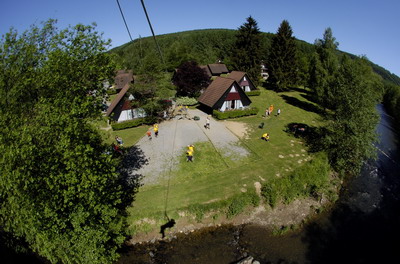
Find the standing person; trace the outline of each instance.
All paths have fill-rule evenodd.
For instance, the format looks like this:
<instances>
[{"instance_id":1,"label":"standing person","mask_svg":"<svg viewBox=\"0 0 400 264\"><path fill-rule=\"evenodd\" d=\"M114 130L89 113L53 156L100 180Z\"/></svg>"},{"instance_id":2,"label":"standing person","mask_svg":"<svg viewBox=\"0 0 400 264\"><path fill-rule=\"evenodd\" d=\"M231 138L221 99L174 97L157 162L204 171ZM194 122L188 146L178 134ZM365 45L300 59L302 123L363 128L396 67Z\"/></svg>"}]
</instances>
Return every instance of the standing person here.
<instances>
[{"instance_id":1,"label":"standing person","mask_svg":"<svg viewBox=\"0 0 400 264\"><path fill-rule=\"evenodd\" d=\"M194 145L188 145L188 151L192 151L190 152L194 153Z\"/></svg>"},{"instance_id":2,"label":"standing person","mask_svg":"<svg viewBox=\"0 0 400 264\"><path fill-rule=\"evenodd\" d=\"M187 162L193 162L193 151L189 150L187 152Z\"/></svg>"},{"instance_id":3,"label":"standing person","mask_svg":"<svg viewBox=\"0 0 400 264\"><path fill-rule=\"evenodd\" d=\"M268 107L265 111L265 116L268 117L270 113L269 114L269 109Z\"/></svg>"},{"instance_id":4,"label":"standing person","mask_svg":"<svg viewBox=\"0 0 400 264\"><path fill-rule=\"evenodd\" d=\"M123 145L123 141L122 138L121 138L118 136L115 137L117 144L118 144L122 146Z\"/></svg>"},{"instance_id":5,"label":"standing person","mask_svg":"<svg viewBox=\"0 0 400 264\"><path fill-rule=\"evenodd\" d=\"M277 111L277 116L279 116L281 111L279 107Z\"/></svg>"},{"instance_id":6,"label":"standing person","mask_svg":"<svg viewBox=\"0 0 400 264\"><path fill-rule=\"evenodd\" d=\"M205 127L206 129L210 129L210 120L208 116L207 115Z\"/></svg>"},{"instance_id":7,"label":"standing person","mask_svg":"<svg viewBox=\"0 0 400 264\"><path fill-rule=\"evenodd\" d=\"M156 137L158 137L158 132L159 128L158 130L158 124L154 124L153 128L154 127L155 138Z\"/></svg>"},{"instance_id":8,"label":"standing person","mask_svg":"<svg viewBox=\"0 0 400 264\"><path fill-rule=\"evenodd\" d=\"M153 139L152 138L151 131L150 128L146 133L148 137L149 140Z\"/></svg>"}]
</instances>

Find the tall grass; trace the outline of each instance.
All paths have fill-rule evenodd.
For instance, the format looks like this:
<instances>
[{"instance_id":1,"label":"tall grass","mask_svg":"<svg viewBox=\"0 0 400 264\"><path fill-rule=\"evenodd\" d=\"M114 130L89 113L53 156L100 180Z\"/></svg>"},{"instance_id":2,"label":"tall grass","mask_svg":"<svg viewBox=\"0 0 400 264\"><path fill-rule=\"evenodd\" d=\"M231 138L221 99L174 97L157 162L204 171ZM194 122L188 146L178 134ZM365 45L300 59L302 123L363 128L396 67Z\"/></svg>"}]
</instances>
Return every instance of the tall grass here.
<instances>
[{"instance_id":1,"label":"tall grass","mask_svg":"<svg viewBox=\"0 0 400 264\"><path fill-rule=\"evenodd\" d=\"M275 207L280 202L287 204L298 198L310 196L317 198L323 194L328 192L330 167L329 164L328 159L325 153L316 154L313 159L302 166L294 170L289 176L280 178L273 178L263 185L262 194L267 202L271 207Z\"/></svg>"}]
</instances>

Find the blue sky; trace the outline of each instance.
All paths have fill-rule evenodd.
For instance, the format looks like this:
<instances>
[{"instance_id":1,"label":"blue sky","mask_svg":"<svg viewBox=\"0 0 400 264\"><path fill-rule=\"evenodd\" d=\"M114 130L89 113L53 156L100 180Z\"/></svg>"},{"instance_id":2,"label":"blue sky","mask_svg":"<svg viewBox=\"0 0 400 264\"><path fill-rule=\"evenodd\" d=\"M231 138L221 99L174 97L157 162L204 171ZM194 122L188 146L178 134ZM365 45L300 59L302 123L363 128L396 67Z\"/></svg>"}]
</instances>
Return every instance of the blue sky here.
<instances>
[{"instance_id":1,"label":"blue sky","mask_svg":"<svg viewBox=\"0 0 400 264\"><path fill-rule=\"evenodd\" d=\"M250 15L257 21L261 31L275 33L283 19L288 20L296 38L312 43L318 38L322 38L325 28L331 27L334 35L339 43L339 49L357 55L365 55L374 62L400 77L400 0L300 0L249 0L245 1L231 0L204 0L200 1L180 0L144 0L156 34L164 34L195 29L218 28L236 29L245 22L246 18ZM115 0L0 0L0 35L5 34L12 26L20 32L28 29L30 25L52 18L57 19L60 28L79 23L88 24L96 22L98 26L98 30L104 33L104 37L112 39L113 47L121 45L130 40ZM140 0L119 0L133 38L149 36L151 33L142 8Z\"/></svg>"}]
</instances>

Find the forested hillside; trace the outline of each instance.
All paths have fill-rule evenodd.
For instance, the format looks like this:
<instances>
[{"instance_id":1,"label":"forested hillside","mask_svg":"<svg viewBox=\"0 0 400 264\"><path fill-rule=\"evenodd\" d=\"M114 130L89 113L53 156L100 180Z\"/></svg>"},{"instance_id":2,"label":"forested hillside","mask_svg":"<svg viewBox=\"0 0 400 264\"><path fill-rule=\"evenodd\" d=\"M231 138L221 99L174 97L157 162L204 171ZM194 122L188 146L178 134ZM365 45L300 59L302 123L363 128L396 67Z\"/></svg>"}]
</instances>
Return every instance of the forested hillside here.
<instances>
[{"instance_id":1,"label":"forested hillside","mask_svg":"<svg viewBox=\"0 0 400 264\"><path fill-rule=\"evenodd\" d=\"M154 41L152 37L139 38L130 43L114 48L110 52L116 54L119 67L132 69L136 72L140 72L141 66L149 60L158 60L160 64L160 69L165 68L171 72L183 62L190 60L194 60L199 64L215 63L216 61L221 60L226 64L230 70L234 70L232 66L231 56L237 30L221 29L207 29L203 30L197 30L174 33L156 36L161 49L165 63L164 68L161 62ZM302 62L299 67L307 67L309 57L315 50L314 45L301 40L296 40L299 53L299 58ZM378 65L371 62L374 71L384 78L383 79L397 85L400 85L400 78ZM266 61L269 53L272 37L275 35L271 33L262 33L262 55L260 59ZM345 53L354 59L355 55L340 51L338 55ZM315 36L316 39L320 36Z\"/></svg>"}]
</instances>

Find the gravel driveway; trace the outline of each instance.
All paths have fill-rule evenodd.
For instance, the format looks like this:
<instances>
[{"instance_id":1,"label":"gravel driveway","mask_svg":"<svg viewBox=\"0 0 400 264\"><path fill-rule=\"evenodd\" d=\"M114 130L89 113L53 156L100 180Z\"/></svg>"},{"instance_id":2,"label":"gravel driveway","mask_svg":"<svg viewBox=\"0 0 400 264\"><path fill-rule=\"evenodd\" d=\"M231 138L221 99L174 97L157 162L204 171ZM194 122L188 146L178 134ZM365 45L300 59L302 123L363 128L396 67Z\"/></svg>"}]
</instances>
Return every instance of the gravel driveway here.
<instances>
[{"instance_id":1,"label":"gravel driveway","mask_svg":"<svg viewBox=\"0 0 400 264\"><path fill-rule=\"evenodd\" d=\"M154 137L154 133L152 130L152 141L145 136L135 145L144 152L143 153L149 162L133 173L144 175L143 184L156 183L173 165L177 165L179 156L186 150L187 145L203 142L211 141L211 142L219 152L228 157L242 157L250 154L245 148L238 146L238 137L231 132L223 123L225 122L217 121L210 116L210 129L205 129L204 126L207 115L203 111L189 109L189 117L199 116L201 120L195 121L196 120L180 119L176 118L171 120L162 122L159 126L159 134L157 138Z\"/></svg>"}]
</instances>

